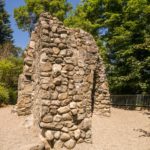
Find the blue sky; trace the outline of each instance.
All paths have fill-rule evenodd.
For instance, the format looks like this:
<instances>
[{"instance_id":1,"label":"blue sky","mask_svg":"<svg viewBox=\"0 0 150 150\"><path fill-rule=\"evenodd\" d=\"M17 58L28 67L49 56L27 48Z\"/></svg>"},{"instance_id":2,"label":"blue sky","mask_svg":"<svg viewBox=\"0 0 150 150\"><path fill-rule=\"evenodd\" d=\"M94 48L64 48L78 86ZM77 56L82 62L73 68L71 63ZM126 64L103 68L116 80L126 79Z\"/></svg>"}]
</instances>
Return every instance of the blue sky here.
<instances>
[{"instance_id":1,"label":"blue sky","mask_svg":"<svg viewBox=\"0 0 150 150\"><path fill-rule=\"evenodd\" d=\"M13 36L15 44L15 45L20 47L24 49L27 45L29 41L29 36L27 32L23 32L22 30L18 29L18 28L15 21L13 17L13 12L14 8L16 8L25 4L24 1L25 0L5 0L6 8L6 9L10 16L11 27L13 30L14 31ZM68 0L68 2L71 2L73 6L73 7L77 7L75 6L81 1L79 0Z\"/></svg>"}]
</instances>

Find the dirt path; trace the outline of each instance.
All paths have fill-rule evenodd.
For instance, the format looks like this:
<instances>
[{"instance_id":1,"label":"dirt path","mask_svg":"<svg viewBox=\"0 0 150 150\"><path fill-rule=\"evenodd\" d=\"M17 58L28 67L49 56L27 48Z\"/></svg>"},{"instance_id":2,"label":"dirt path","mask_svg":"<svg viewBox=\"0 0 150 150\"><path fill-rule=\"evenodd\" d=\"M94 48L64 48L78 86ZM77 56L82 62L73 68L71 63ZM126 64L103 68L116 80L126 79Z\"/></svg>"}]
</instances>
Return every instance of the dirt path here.
<instances>
[{"instance_id":1,"label":"dirt path","mask_svg":"<svg viewBox=\"0 0 150 150\"><path fill-rule=\"evenodd\" d=\"M146 135L145 131L146 131L150 132L150 114L144 114L144 112L136 111L129 111L118 109L114 109L113 107L112 112L112 114L110 118L106 118L97 116L93 116L93 144L81 144L76 146L75 150L150 150L150 136ZM5 108L0 108L0 150L26 150L37 142L39 141L38 136L37 134L36 134L34 129L29 129L24 126L24 123L25 117L19 117L15 114L11 112L12 107L9 107Z\"/></svg>"},{"instance_id":2,"label":"dirt path","mask_svg":"<svg viewBox=\"0 0 150 150\"><path fill-rule=\"evenodd\" d=\"M123 110L119 109L114 109L113 107L111 117L109 118L100 117L96 116L93 117L93 146L84 145L84 144L75 150L150 150L150 136L148 137L142 132L147 131L150 133L150 114L148 115L144 114L144 112L136 111Z\"/></svg>"},{"instance_id":3,"label":"dirt path","mask_svg":"<svg viewBox=\"0 0 150 150\"><path fill-rule=\"evenodd\" d=\"M31 128L30 129L26 127L27 123L25 123L26 117L18 117L16 113L11 113L12 107L10 106L11 107L1 108L0 109L0 150L29 150L30 147L35 145L35 143L39 141L38 135L36 133L35 129Z\"/></svg>"}]
</instances>

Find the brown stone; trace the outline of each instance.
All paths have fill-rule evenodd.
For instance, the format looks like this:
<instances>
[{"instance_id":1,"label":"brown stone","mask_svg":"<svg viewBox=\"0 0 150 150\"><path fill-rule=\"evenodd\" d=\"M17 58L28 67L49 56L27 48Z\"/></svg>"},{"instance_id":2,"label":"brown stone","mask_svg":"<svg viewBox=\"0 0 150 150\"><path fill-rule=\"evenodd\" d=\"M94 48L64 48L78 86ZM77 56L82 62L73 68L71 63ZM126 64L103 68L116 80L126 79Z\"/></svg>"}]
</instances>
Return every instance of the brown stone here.
<instances>
[{"instance_id":1,"label":"brown stone","mask_svg":"<svg viewBox=\"0 0 150 150\"><path fill-rule=\"evenodd\" d=\"M62 79L59 77L58 77L54 79L53 82L56 86L62 85L61 84Z\"/></svg>"},{"instance_id":2,"label":"brown stone","mask_svg":"<svg viewBox=\"0 0 150 150\"><path fill-rule=\"evenodd\" d=\"M63 142L60 140L59 140L55 142L54 147L56 150L61 150L63 146Z\"/></svg>"},{"instance_id":3,"label":"brown stone","mask_svg":"<svg viewBox=\"0 0 150 150\"><path fill-rule=\"evenodd\" d=\"M78 129L74 131L74 136L77 141L80 137L81 133L82 132Z\"/></svg>"},{"instance_id":4,"label":"brown stone","mask_svg":"<svg viewBox=\"0 0 150 150\"><path fill-rule=\"evenodd\" d=\"M45 136L47 140L52 141L54 139L54 135L53 135L52 131L48 130L45 132Z\"/></svg>"},{"instance_id":5,"label":"brown stone","mask_svg":"<svg viewBox=\"0 0 150 150\"><path fill-rule=\"evenodd\" d=\"M59 48L55 47L53 47L53 53L57 55L59 54L60 50Z\"/></svg>"},{"instance_id":6,"label":"brown stone","mask_svg":"<svg viewBox=\"0 0 150 150\"><path fill-rule=\"evenodd\" d=\"M54 116L54 117L53 121L58 122L60 122L62 118L62 116L61 115L58 115Z\"/></svg>"},{"instance_id":7,"label":"brown stone","mask_svg":"<svg viewBox=\"0 0 150 150\"><path fill-rule=\"evenodd\" d=\"M58 97L58 93L59 92L55 91L51 94L51 99L54 100L56 100Z\"/></svg>"},{"instance_id":8,"label":"brown stone","mask_svg":"<svg viewBox=\"0 0 150 150\"><path fill-rule=\"evenodd\" d=\"M55 131L54 136L55 139L59 139L60 138L61 132L59 131Z\"/></svg>"},{"instance_id":9,"label":"brown stone","mask_svg":"<svg viewBox=\"0 0 150 150\"><path fill-rule=\"evenodd\" d=\"M61 100L65 100L67 98L68 94L66 93L62 93L58 95L58 99Z\"/></svg>"},{"instance_id":10,"label":"brown stone","mask_svg":"<svg viewBox=\"0 0 150 150\"><path fill-rule=\"evenodd\" d=\"M71 102L70 104L70 108L73 109L75 109L77 106L76 102Z\"/></svg>"},{"instance_id":11,"label":"brown stone","mask_svg":"<svg viewBox=\"0 0 150 150\"><path fill-rule=\"evenodd\" d=\"M63 114L69 112L70 110L68 106L63 106L65 107L61 107L58 109L58 113Z\"/></svg>"},{"instance_id":12,"label":"brown stone","mask_svg":"<svg viewBox=\"0 0 150 150\"><path fill-rule=\"evenodd\" d=\"M53 117L49 114L47 114L47 115L43 117L42 121L46 123L51 123L53 121Z\"/></svg>"},{"instance_id":13,"label":"brown stone","mask_svg":"<svg viewBox=\"0 0 150 150\"><path fill-rule=\"evenodd\" d=\"M75 147L76 143L76 141L72 139L68 140L68 141L64 143L65 147L69 149L73 149Z\"/></svg>"},{"instance_id":14,"label":"brown stone","mask_svg":"<svg viewBox=\"0 0 150 150\"><path fill-rule=\"evenodd\" d=\"M25 64L28 64L26 65L31 66L33 62L33 59L30 57L28 57L24 59Z\"/></svg>"},{"instance_id":15,"label":"brown stone","mask_svg":"<svg viewBox=\"0 0 150 150\"><path fill-rule=\"evenodd\" d=\"M72 118L70 114L68 113L64 114L63 113L62 117L64 121L68 121L73 119Z\"/></svg>"},{"instance_id":16,"label":"brown stone","mask_svg":"<svg viewBox=\"0 0 150 150\"><path fill-rule=\"evenodd\" d=\"M70 135L67 133L62 133L60 137L60 138L62 141L66 141L70 139Z\"/></svg>"},{"instance_id":17,"label":"brown stone","mask_svg":"<svg viewBox=\"0 0 150 150\"><path fill-rule=\"evenodd\" d=\"M52 70L52 66L50 62L46 62L48 63L41 63L40 66L40 71L43 72L48 72Z\"/></svg>"}]
</instances>

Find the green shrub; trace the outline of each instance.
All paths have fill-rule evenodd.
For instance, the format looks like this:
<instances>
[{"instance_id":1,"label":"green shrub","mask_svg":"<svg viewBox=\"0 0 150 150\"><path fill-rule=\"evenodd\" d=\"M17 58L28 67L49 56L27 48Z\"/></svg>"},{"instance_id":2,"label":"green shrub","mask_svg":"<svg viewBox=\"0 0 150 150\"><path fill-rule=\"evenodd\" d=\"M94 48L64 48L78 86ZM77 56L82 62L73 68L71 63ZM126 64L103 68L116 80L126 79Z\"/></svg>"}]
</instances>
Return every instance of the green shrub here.
<instances>
[{"instance_id":1,"label":"green shrub","mask_svg":"<svg viewBox=\"0 0 150 150\"><path fill-rule=\"evenodd\" d=\"M8 89L9 95L9 102L8 100L9 104L16 104L17 100L17 91L18 90L11 88Z\"/></svg>"},{"instance_id":2,"label":"green shrub","mask_svg":"<svg viewBox=\"0 0 150 150\"><path fill-rule=\"evenodd\" d=\"M0 104L5 103L5 104L8 103L9 97L9 93L8 89L7 89L4 87L0 85Z\"/></svg>"},{"instance_id":3,"label":"green shrub","mask_svg":"<svg viewBox=\"0 0 150 150\"><path fill-rule=\"evenodd\" d=\"M1 85L0 94L0 103L4 103L15 104L17 100L17 94L18 84L18 80L19 74L21 74L23 66L23 60L20 58L12 57L8 57L10 58L1 59L0 62L0 87Z\"/></svg>"}]
</instances>

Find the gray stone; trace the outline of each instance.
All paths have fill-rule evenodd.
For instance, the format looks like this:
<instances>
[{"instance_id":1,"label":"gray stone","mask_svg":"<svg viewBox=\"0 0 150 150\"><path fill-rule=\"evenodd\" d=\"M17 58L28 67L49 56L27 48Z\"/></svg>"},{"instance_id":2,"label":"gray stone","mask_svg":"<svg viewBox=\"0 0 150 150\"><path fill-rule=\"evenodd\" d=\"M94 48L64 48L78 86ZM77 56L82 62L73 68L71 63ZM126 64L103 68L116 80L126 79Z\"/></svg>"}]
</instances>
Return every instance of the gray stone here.
<instances>
[{"instance_id":1,"label":"gray stone","mask_svg":"<svg viewBox=\"0 0 150 150\"><path fill-rule=\"evenodd\" d=\"M62 58L58 58L55 60L56 64L60 64L63 63L63 59Z\"/></svg>"},{"instance_id":2,"label":"gray stone","mask_svg":"<svg viewBox=\"0 0 150 150\"><path fill-rule=\"evenodd\" d=\"M61 71L62 67L60 64L54 64L53 67L53 72L55 73L59 71Z\"/></svg>"},{"instance_id":3,"label":"gray stone","mask_svg":"<svg viewBox=\"0 0 150 150\"><path fill-rule=\"evenodd\" d=\"M61 40L58 38L57 38L53 41L57 44L61 43Z\"/></svg>"}]
</instances>

